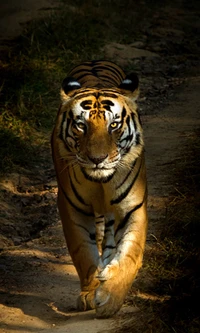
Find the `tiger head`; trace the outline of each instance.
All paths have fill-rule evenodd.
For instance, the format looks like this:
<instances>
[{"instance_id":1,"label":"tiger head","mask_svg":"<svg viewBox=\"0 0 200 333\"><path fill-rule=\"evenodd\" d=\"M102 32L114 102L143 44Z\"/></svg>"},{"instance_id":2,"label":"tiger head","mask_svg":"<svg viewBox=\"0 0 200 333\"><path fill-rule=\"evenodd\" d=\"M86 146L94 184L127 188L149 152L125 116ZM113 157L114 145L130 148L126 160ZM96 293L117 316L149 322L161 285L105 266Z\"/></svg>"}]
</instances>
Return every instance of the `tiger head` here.
<instances>
[{"instance_id":1,"label":"tiger head","mask_svg":"<svg viewBox=\"0 0 200 333\"><path fill-rule=\"evenodd\" d=\"M68 165L79 165L86 178L94 181L105 182L111 178L117 169L129 166L140 155L143 148L143 143L142 130L137 111L136 100L138 96L138 77L133 74L126 77L117 88L90 88L84 87L72 77L66 78L63 82L61 92L62 103L58 114L57 125L57 135L60 157L66 161Z\"/></svg>"}]
</instances>

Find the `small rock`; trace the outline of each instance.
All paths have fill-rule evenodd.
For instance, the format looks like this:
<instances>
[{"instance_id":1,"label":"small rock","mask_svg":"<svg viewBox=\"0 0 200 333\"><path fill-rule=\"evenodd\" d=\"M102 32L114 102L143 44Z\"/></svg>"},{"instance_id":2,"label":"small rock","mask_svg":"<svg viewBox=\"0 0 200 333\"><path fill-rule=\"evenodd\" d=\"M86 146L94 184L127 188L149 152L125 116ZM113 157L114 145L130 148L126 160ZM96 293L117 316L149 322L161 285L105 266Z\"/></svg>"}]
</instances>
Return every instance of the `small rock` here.
<instances>
[{"instance_id":1,"label":"small rock","mask_svg":"<svg viewBox=\"0 0 200 333\"><path fill-rule=\"evenodd\" d=\"M123 63L130 62L128 61L135 59L133 58L153 57L159 57L159 55L155 53L144 49L140 49L132 46L134 45L132 44L128 44L130 45L115 43L111 43L105 46L104 51L106 55L106 57L111 58L116 58L120 59L118 61L119 63Z\"/></svg>"},{"instance_id":2,"label":"small rock","mask_svg":"<svg viewBox=\"0 0 200 333\"><path fill-rule=\"evenodd\" d=\"M144 48L145 47L145 43L141 41L137 41L129 45L136 48Z\"/></svg>"}]
</instances>

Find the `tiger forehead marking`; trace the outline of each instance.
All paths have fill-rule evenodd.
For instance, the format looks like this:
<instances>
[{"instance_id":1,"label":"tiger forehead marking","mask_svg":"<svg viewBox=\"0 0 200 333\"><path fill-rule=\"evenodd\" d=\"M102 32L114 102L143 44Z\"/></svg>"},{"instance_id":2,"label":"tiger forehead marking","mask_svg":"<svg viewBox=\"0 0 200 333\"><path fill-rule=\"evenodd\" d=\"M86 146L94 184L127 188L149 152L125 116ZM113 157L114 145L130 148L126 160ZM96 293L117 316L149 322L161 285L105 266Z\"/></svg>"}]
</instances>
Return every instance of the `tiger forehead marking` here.
<instances>
[{"instance_id":1,"label":"tiger forehead marking","mask_svg":"<svg viewBox=\"0 0 200 333\"><path fill-rule=\"evenodd\" d=\"M91 99L86 99L82 101L75 100L73 106L72 106L74 118L84 117L87 121L87 119L94 120L97 118L103 118L104 120L117 119L121 117L122 115L123 108L123 104L116 96L116 99L112 99L107 97L102 97L101 94L98 98L94 97Z\"/></svg>"}]
</instances>

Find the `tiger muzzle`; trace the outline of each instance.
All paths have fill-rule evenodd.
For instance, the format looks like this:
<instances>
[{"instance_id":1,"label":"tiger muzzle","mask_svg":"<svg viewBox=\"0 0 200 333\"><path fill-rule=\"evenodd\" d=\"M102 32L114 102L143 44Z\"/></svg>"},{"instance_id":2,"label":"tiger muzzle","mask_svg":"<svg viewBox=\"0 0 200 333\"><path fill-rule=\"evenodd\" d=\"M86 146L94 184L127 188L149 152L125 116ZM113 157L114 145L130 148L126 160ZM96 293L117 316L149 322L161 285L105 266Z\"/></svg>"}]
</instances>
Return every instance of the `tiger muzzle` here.
<instances>
[{"instance_id":1,"label":"tiger muzzle","mask_svg":"<svg viewBox=\"0 0 200 333\"><path fill-rule=\"evenodd\" d=\"M104 155L96 156L88 156L89 160L93 162L97 166L103 162L108 156L108 154Z\"/></svg>"}]
</instances>

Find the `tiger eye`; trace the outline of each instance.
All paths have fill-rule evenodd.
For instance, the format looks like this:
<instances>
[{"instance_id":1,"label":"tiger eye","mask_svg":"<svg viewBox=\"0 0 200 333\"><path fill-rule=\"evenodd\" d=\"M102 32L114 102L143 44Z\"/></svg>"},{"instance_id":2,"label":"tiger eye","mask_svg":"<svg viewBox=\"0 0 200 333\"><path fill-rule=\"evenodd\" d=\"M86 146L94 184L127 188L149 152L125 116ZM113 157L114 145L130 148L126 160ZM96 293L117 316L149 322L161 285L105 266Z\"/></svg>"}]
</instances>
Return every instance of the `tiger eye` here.
<instances>
[{"instance_id":1,"label":"tiger eye","mask_svg":"<svg viewBox=\"0 0 200 333\"><path fill-rule=\"evenodd\" d=\"M84 130L85 130L86 126L84 123L78 123L77 126L79 129Z\"/></svg>"},{"instance_id":2,"label":"tiger eye","mask_svg":"<svg viewBox=\"0 0 200 333\"><path fill-rule=\"evenodd\" d=\"M114 122L110 124L110 127L113 129L117 127L118 125L118 123L116 122Z\"/></svg>"}]
</instances>

